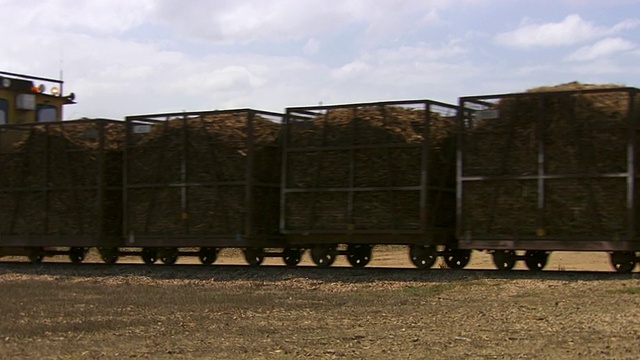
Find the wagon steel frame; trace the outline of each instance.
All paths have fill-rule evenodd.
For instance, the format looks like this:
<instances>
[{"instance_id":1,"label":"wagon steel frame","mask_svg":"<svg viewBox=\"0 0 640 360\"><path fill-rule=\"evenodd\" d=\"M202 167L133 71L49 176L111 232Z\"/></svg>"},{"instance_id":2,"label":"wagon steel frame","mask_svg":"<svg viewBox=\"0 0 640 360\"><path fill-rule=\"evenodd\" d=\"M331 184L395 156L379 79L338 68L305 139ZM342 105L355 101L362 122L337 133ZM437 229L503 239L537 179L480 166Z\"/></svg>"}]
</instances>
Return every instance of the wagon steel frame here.
<instances>
[{"instance_id":1,"label":"wagon steel frame","mask_svg":"<svg viewBox=\"0 0 640 360\"><path fill-rule=\"evenodd\" d=\"M271 233L255 231L253 222L255 193L256 189L273 189L277 191L279 183L265 183L255 179L254 118L260 116L281 122L284 114L244 108L242 109L164 113L128 116L125 120L127 124L126 129L124 152L123 191L123 239L120 247L151 247L160 248L164 247L181 248L196 247L227 248L277 248L286 246L284 238L277 233L277 223L273 224L275 230ZM212 115L222 115L225 114L245 114L247 125L247 144L248 152L246 158L244 179L240 181L221 181L214 179L208 182L190 180L190 176L187 165L189 155L187 149L188 137L187 124L191 119ZM169 120L181 120L180 161L180 181L147 183L135 183L131 182L133 149L134 143L133 134L135 127L151 125L156 126L167 126ZM217 189L223 186L238 186L244 188L244 221L242 233L221 233L191 234L189 222L190 207L189 200L189 190L205 187L212 187ZM130 193L136 189L170 189L177 189L180 193L180 211L182 215L182 231L177 234L155 234L147 231L141 232L133 231L131 220L132 215ZM278 255L259 252L266 257ZM178 252L179 255L194 254L190 252ZM163 149L163 154L167 151L174 151L171 149ZM215 154L210 154L216 163Z\"/></svg>"},{"instance_id":2,"label":"wagon steel frame","mask_svg":"<svg viewBox=\"0 0 640 360\"><path fill-rule=\"evenodd\" d=\"M51 132L50 128L57 127L62 128L79 124L95 125L93 133L85 136L95 137L98 145L96 150L76 150L67 149L60 155L65 157L66 169L51 169L51 158L49 152L49 137L46 135L42 155L42 165L44 176L38 184L26 184L15 187L0 187L0 193L15 197L17 206L24 206L20 200L24 195L37 193L42 195L41 206L34 211L42 214L42 227L35 228L33 232L23 233L15 229L16 218L23 215L19 208L15 208L10 219L0 219L0 221L9 221L9 233L0 233L0 255L21 255L30 248L65 247L83 247L81 248L108 246L118 242L120 238L120 231L109 228L105 222L106 205L105 200L107 192L121 192L120 184L108 184L105 178L107 167L105 128L108 124L124 124L120 121L101 119L90 119L61 122L0 125L0 156L10 157L12 153L11 147L16 142L25 138L36 128L44 128L47 135ZM73 193L72 199L75 204L74 222L80 230L80 235L63 235L52 232L50 228L51 208L51 192L66 191ZM85 185L69 184L52 184L51 171L68 171L73 165L69 160L69 153L86 151L95 156L95 183ZM82 213L83 206L78 206L78 191L95 191L96 198L95 203L89 205L95 210L96 226L87 228L85 221L87 214ZM67 254L67 252L51 249L46 249L41 252L48 256L58 254ZM21 220L35 219L35 214ZM7 204L0 204L0 206L10 206Z\"/></svg>"},{"instance_id":3,"label":"wagon steel frame","mask_svg":"<svg viewBox=\"0 0 640 360\"><path fill-rule=\"evenodd\" d=\"M499 250L566 251L593 251L626 252L640 251L640 240L637 233L636 222L638 211L636 182L639 178L637 171L639 164L637 142L640 129L640 113L639 89L628 87L616 87L614 88L501 94L461 97L459 101L460 110L458 114L457 181L457 235L460 248L492 251ZM470 125L481 112L495 110L498 102L504 99L532 98L538 97L541 107L543 97L558 95L605 95L614 93L620 93L628 95L628 105L624 127L627 131L626 156L626 171L620 172L594 173L546 174L547 156L543 135L547 134L545 127L547 115L540 106L538 110L536 145L537 156L536 173L523 175L469 175L465 173L464 165L467 154L467 145L465 135L475 132ZM545 234L545 212L548 208L547 201L547 182L560 179L576 181L591 179L596 181L604 179L620 179L626 181L626 208L627 226L625 235L611 234L592 236L581 236L561 234ZM472 183L482 183L494 189L494 198L502 185L508 181L522 181L535 182L537 190L537 209L533 216L539 233L532 235L515 233L511 234L491 234L477 235L467 225L467 212L463 204L466 196L465 185ZM506 157L510 154L506 150L499 166L504 167L509 166ZM508 144L512 139L507 135L505 140ZM596 206L592 197L591 206ZM489 218L496 217L490 212Z\"/></svg>"},{"instance_id":4,"label":"wagon steel frame","mask_svg":"<svg viewBox=\"0 0 640 360\"><path fill-rule=\"evenodd\" d=\"M303 247L311 247L315 245L338 244L348 244L449 245L454 246L455 227L438 227L433 224L432 209L428 208L430 191L437 191L438 197L443 193L449 193L453 196L455 188L430 184L430 175L427 169L431 153L429 137L432 112L442 111L450 112L444 115L455 117L458 106L431 100L402 100L380 102L333 105L324 105L287 108L283 131L282 150L280 213L280 232L285 235L290 243ZM419 229L388 228L382 229L356 229L348 227L336 230L319 229L311 227L303 229L292 229L287 226L289 220L286 210L289 195L299 193L316 194L347 193L346 216L351 223L354 215L354 196L358 193L365 193L375 191L383 191L391 193L402 191L419 191ZM377 107L383 109L394 106L418 108L425 111L423 141L415 144L392 143L366 144L326 145L323 138L323 144L316 146L293 146L291 128L296 122L311 121L316 116L338 109L351 109L356 116L359 108ZM385 149L388 153L391 149L420 148L422 155L420 161L420 182L412 186L354 186L355 152L359 150L376 149ZM349 185L342 187L328 187L324 186L300 187L290 186L287 181L290 169L289 157L296 152L324 152L336 151L347 153L349 158ZM316 170L315 183L318 184L318 175ZM348 254L348 252L338 251L338 254ZM317 215L313 211L311 221ZM317 163L308 165L318 167ZM436 200L434 210L438 205Z\"/></svg>"}]
</instances>

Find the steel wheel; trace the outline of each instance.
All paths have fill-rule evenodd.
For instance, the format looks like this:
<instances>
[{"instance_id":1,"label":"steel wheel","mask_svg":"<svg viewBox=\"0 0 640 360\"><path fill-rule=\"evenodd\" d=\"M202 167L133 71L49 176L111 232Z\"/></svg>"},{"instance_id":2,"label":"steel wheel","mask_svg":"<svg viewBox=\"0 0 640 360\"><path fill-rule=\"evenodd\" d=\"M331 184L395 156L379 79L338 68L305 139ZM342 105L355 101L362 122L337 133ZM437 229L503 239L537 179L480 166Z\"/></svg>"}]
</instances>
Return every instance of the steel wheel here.
<instances>
[{"instance_id":1,"label":"steel wheel","mask_svg":"<svg viewBox=\"0 0 640 360\"><path fill-rule=\"evenodd\" d=\"M77 264L78 264L85 260L86 250L85 248L77 247L71 247L69 251L69 257L72 263Z\"/></svg>"},{"instance_id":2,"label":"steel wheel","mask_svg":"<svg viewBox=\"0 0 640 360\"><path fill-rule=\"evenodd\" d=\"M445 252L446 254L444 257L445 264L452 269L462 269L469 263L471 254L471 250L460 249L454 248L447 248Z\"/></svg>"},{"instance_id":3,"label":"steel wheel","mask_svg":"<svg viewBox=\"0 0 640 360\"><path fill-rule=\"evenodd\" d=\"M366 266L370 262L372 255L372 245L358 245L350 244L347 248L347 257L350 264L355 267L361 268Z\"/></svg>"},{"instance_id":4,"label":"steel wheel","mask_svg":"<svg viewBox=\"0 0 640 360\"><path fill-rule=\"evenodd\" d=\"M637 261L636 254L633 252L612 252L610 255L610 261L615 270L619 273L629 273L633 270L635 266Z\"/></svg>"},{"instance_id":5,"label":"steel wheel","mask_svg":"<svg viewBox=\"0 0 640 360\"><path fill-rule=\"evenodd\" d=\"M409 255L410 259L414 265L418 268L423 269L427 269L432 267L435 263L437 259L437 250L435 246L417 245L411 245L409 249Z\"/></svg>"},{"instance_id":6,"label":"steel wheel","mask_svg":"<svg viewBox=\"0 0 640 360\"><path fill-rule=\"evenodd\" d=\"M530 250L525 252L525 263L528 269L532 271L542 271L547 264L549 255L549 252L536 250Z\"/></svg>"},{"instance_id":7,"label":"steel wheel","mask_svg":"<svg viewBox=\"0 0 640 360\"><path fill-rule=\"evenodd\" d=\"M246 262L250 265L253 266L257 266L261 265L264 260L264 257L262 253L262 249L256 248L247 248L243 250Z\"/></svg>"},{"instance_id":8,"label":"steel wheel","mask_svg":"<svg viewBox=\"0 0 640 360\"><path fill-rule=\"evenodd\" d=\"M27 257L32 264L37 264L41 263L44 257L43 253L44 249L39 247L35 247L37 248L29 248Z\"/></svg>"},{"instance_id":9,"label":"steel wheel","mask_svg":"<svg viewBox=\"0 0 640 360\"><path fill-rule=\"evenodd\" d=\"M517 258L514 250L495 250L492 255L494 263L498 270L505 271L511 270L515 266Z\"/></svg>"},{"instance_id":10,"label":"steel wheel","mask_svg":"<svg viewBox=\"0 0 640 360\"><path fill-rule=\"evenodd\" d=\"M153 248L143 248L141 252L141 257L145 264L150 265L154 264L158 259L158 253L157 249Z\"/></svg>"},{"instance_id":11,"label":"steel wheel","mask_svg":"<svg viewBox=\"0 0 640 360\"><path fill-rule=\"evenodd\" d=\"M118 258L118 249L116 248L100 248L99 251L102 261L107 264L113 264L117 262Z\"/></svg>"},{"instance_id":12,"label":"steel wheel","mask_svg":"<svg viewBox=\"0 0 640 360\"><path fill-rule=\"evenodd\" d=\"M336 256L336 247L332 245L316 245L311 249L310 254L313 261L318 267L326 268L331 266L335 262Z\"/></svg>"},{"instance_id":13,"label":"steel wheel","mask_svg":"<svg viewBox=\"0 0 640 360\"><path fill-rule=\"evenodd\" d=\"M294 267L300 263L302 255L303 251L301 249L295 248L285 248L283 252L283 260L286 265L290 267Z\"/></svg>"},{"instance_id":14,"label":"steel wheel","mask_svg":"<svg viewBox=\"0 0 640 360\"><path fill-rule=\"evenodd\" d=\"M175 264L178 258L178 252L176 248L167 248L161 250L160 260L166 265L171 265Z\"/></svg>"},{"instance_id":15,"label":"steel wheel","mask_svg":"<svg viewBox=\"0 0 640 360\"><path fill-rule=\"evenodd\" d=\"M202 248L201 248L198 255L200 260L202 264L209 265L213 264L217 259L218 251L218 249L209 247L204 247Z\"/></svg>"}]
</instances>

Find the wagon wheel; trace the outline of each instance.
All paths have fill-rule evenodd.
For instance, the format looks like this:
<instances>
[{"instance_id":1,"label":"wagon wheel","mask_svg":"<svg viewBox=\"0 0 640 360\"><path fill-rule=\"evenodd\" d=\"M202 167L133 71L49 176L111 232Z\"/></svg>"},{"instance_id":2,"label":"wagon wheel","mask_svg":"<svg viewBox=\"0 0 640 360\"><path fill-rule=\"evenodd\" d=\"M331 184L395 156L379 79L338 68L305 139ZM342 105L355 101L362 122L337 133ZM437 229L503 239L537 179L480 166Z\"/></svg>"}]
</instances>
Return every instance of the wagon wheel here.
<instances>
[{"instance_id":1,"label":"wagon wheel","mask_svg":"<svg viewBox=\"0 0 640 360\"><path fill-rule=\"evenodd\" d=\"M36 247L34 248L29 248L28 251L28 256L27 254L29 261L33 264L37 264L41 263L44 257L43 253L44 249L40 247Z\"/></svg>"},{"instance_id":2,"label":"wagon wheel","mask_svg":"<svg viewBox=\"0 0 640 360\"><path fill-rule=\"evenodd\" d=\"M534 250L530 250L525 252L525 263L528 269L532 271L540 271L544 269L548 262L549 252L545 251Z\"/></svg>"},{"instance_id":3,"label":"wagon wheel","mask_svg":"<svg viewBox=\"0 0 640 360\"><path fill-rule=\"evenodd\" d=\"M116 248L99 248L99 251L102 261L107 264L113 264L117 262L118 258L118 249Z\"/></svg>"},{"instance_id":4,"label":"wagon wheel","mask_svg":"<svg viewBox=\"0 0 640 360\"><path fill-rule=\"evenodd\" d=\"M153 248L143 248L140 255L144 263L148 265L152 265L153 264L157 261L158 257L158 253L157 249Z\"/></svg>"},{"instance_id":5,"label":"wagon wheel","mask_svg":"<svg viewBox=\"0 0 640 360\"><path fill-rule=\"evenodd\" d=\"M263 250L258 248L247 248L243 250L244 256L247 263L252 266L257 266L261 265L264 260Z\"/></svg>"},{"instance_id":6,"label":"wagon wheel","mask_svg":"<svg viewBox=\"0 0 640 360\"><path fill-rule=\"evenodd\" d=\"M615 270L619 273L629 273L633 270L635 266L637 261L636 254L633 252L612 252L610 255L610 261Z\"/></svg>"},{"instance_id":7,"label":"wagon wheel","mask_svg":"<svg viewBox=\"0 0 640 360\"><path fill-rule=\"evenodd\" d=\"M336 247L333 245L317 245L311 248L310 254L313 261L318 267L327 268L331 266L335 262L336 256Z\"/></svg>"},{"instance_id":8,"label":"wagon wheel","mask_svg":"<svg viewBox=\"0 0 640 360\"><path fill-rule=\"evenodd\" d=\"M218 252L217 248L206 247L202 247L199 252L198 256L202 264L209 265L213 264L217 259Z\"/></svg>"},{"instance_id":9,"label":"wagon wheel","mask_svg":"<svg viewBox=\"0 0 640 360\"><path fill-rule=\"evenodd\" d=\"M71 247L69 251L69 257L72 263L77 264L81 263L85 259L86 253L86 249L81 247Z\"/></svg>"},{"instance_id":10,"label":"wagon wheel","mask_svg":"<svg viewBox=\"0 0 640 360\"><path fill-rule=\"evenodd\" d=\"M514 250L495 250L492 255L493 261L498 270L505 271L511 270L515 266L517 258L516 254Z\"/></svg>"},{"instance_id":11,"label":"wagon wheel","mask_svg":"<svg viewBox=\"0 0 640 360\"><path fill-rule=\"evenodd\" d=\"M347 246L347 257L350 264L354 267L362 268L366 266L370 262L372 255L372 245L357 245L351 244Z\"/></svg>"},{"instance_id":12,"label":"wagon wheel","mask_svg":"<svg viewBox=\"0 0 640 360\"><path fill-rule=\"evenodd\" d=\"M285 248L282 257L285 264L290 267L294 267L299 264L301 260L303 252L303 250L296 248Z\"/></svg>"},{"instance_id":13,"label":"wagon wheel","mask_svg":"<svg viewBox=\"0 0 640 360\"><path fill-rule=\"evenodd\" d=\"M410 259L415 266L420 269L427 269L432 267L435 263L437 259L437 250L435 246L419 245L411 245L409 249L409 255Z\"/></svg>"},{"instance_id":14,"label":"wagon wheel","mask_svg":"<svg viewBox=\"0 0 640 360\"><path fill-rule=\"evenodd\" d=\"M469 263L471 254L471 250L452 248L447 248L445 251L446 255L444 257L445 264L452 269L462 269Z\"/></svg>"},{"instance_id":15,"label":"wagon wheel","mask_svg":"<svg viewBox=\"0 0 640 360\"><path fill-rule=\"evenodd\" d=\"M160 260L166 265L171 265L175 264L178 258L178 252L176 248L165 248L167 249L162 249L160 256Z\"/></svg>"}]
</instances>

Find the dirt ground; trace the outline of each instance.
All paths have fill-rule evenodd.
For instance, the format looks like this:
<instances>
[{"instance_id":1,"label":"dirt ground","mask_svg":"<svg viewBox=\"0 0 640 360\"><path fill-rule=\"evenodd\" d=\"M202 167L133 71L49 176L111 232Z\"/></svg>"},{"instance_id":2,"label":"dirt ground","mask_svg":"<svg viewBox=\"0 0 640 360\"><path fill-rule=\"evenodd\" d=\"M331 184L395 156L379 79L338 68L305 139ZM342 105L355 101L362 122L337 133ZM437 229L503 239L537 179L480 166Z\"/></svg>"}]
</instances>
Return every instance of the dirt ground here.
<instances>
[{"instance_id":1,"label":"dirt ground","mask_svg":"<svg viewBox=\"0 0 640 360\"><path fill-rule=\"evenodd\" d=\"M375 252L371 270L340 267L334 269L269 267L186 265L193 259L181 259L184 265L166 266L83 264L41 264L0 262L0 354L7 359L183 358L204 359L287 359L299 358L404 359L637 359L640 353L640 274L622 275L599 271L577 272L573 269L609 270L607 255L589 254L589 259L573 254L553 257L547 272L535 274L526 271L502 272L487 270L469 270L455 271L436 268L428 272L409 268L405 248L384 247ZM490 257L477 253L471 266L492 268ZM243 263L239 253L229 251L221 255L221 261ZM405 270L384 268L400 264L408 266ZM267 259L279 265L281 259Z\"/></svg>"}]
</instances>

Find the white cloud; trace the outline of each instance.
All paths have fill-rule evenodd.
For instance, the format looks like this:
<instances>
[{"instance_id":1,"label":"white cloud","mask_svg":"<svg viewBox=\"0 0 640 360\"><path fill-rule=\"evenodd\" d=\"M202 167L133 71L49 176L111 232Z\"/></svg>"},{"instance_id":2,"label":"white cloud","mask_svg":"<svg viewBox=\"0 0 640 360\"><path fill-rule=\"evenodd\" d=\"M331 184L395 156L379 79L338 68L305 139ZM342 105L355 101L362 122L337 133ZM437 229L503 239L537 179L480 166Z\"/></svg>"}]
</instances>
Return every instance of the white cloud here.
<instances>
[{"instance_id":1,"label":"white cloud","mask_svg":"<svg viewBox=\"0 0 640 360\"><path fill-rule=\"evenodd\" d=\"M454 102L457 96L522 88L518 83L534 84L544 78L561 78L566 73L581 80L576 73L596 63L602 66L599 73L604 78L608 76L631 77L628 81L638 87L637 69L626 73L620 71L632 69L640 55L636 47L624 51L625 41L603 41L576 51L595 58L588 62L562 62L562 54L532 61L491 46L491 28L471 10L466 9L466 21L458 23L461 3L486 8L494 0L408 0L398 1L342 0L188 0L103 0L64 2L53 0L0 0L0 31L3 35L3 50L0 54L0 69L55 78L61 67L60 59L64 59L65 91L78 94L78 104L67 108L66 118L89 117L120 117L137 113L245 107L281 111L288 106L398 99L425 98ZM576 15L558 23L539 24L523 23L522 28L504 36L512 44L522 41L529 46L547 44L544 35L552 32L545 25L565 28L564 42L595 42L638 27L638 20L623 20L627 14L609 16L619 22L609 27L593 24ZM526 37L526 29L538 37L528 43L517 36ZM612 52L624 59L611 62Z\"/></svg>"},{"instance_id":2,"label":"white cloud","mask_svg":"<svg viewBox=\"0 0 640 360\"><path fill-rule=\"evenodd\" d=\"M453 102L456 98L456 89L464 88L470 79L485 70L480 66L472 66L465 58L466 50L456 43L452 43L439 46L432 46L425 44L395 48L376 49L363 53L355 60L339 68L332 71L332 77L335 81L334 86L338 88L357 88L362 101L369 100L383 100L407 98L429 98L437 100Z\"/></svg>"},{"instance_id":3,"label":"white cloud","mask_svg":"<svg viewBox=\"0 0 640 360\"><path fill-rule=\"evenodd\" d=\"M638 74L638 70L619 65L613 60L609 58L601 58L594 61L579 63L565 70L569 73L575 74L581 77L595 78L598 80L588 81L594 83L616 83L614 81L609 80L613 74L625 74L630 75L634 73Z\"/></svg>"},{"instance_id":4,"label":"white cloud","mask_svg":"<svg viewBox=\"0 0 640 360\"><path fill-rule=\"evenodd\" d=\"M546 64L538 64L534 65L524 66L514 69L513 73L518 76L527 75L532 75L544 73L547 73L554 70L554 68L557 70L557 67L550 66Z\"/></svg>"},{"instance_id":5,"label":"white cloud","mask_svg":"<svg viewBox=\"0 0 640 360\"><path fill-rule=\"evenodd\" d=\"M311 55L315 54L319 51L320 47L320 43L317 39L313 38L310 38L306 43L303 48L304 53L307 55Z\"/></svg>"},{"instance_id":6,"label":"white cloud","mask_svg":"<svg viewBox=\"0 0 640 360\"><path fill-rule=\"evenodd\" d=\"M439 24L443 23L443 21L440 16L437 9L433 8L435 9L432 9L421 18L420 22L426 24Z\"/></svg>"},{"instance_id":7,"label":"white cloud","mask_svg":"<svg viewBox=\"0 0 640 360\"><path fill-rule=\"evenodd\" d=\"M183 0L166 0L158 3L155 13L156 20L173 27L184 37L215 43L229 44L259 42L275 43L330 35L350 24L359 24L366 28L366 36L392 38L411 27L424 26L437 20L436 8L449 5L450 1L426 1L420 0L388 1L373 2L366 0L283 0L275 1L253 0L236 1L228 0L218 0L214 2L206 0L190 0L188 8Z\"/></svg>"},{"instance_id":8,"label":"white cloud","mask_svg":"<svg viewBox=\"0 0 640 360\"><path fill-rule=\"evenodd\" d=\"M72 30L87 31L102 34L118 34L138 25L147 19L154 6L154 0L138 0L134 1L122 0L63 1L18 0L6 0L1 3L2 13L1 17L4 23L8 22L23 29L27 29L31 32L67 31Z\"/></svg>"},{"instance_id":9,"label":"white cloud","mask_svg":"<svg viewBox=\"0 0 640 360\"><path fill-rule=\"evenodd\" d=\"M159 3L156 14L158 21L168 25L180 33L183 37L215 43L246 43L255 41L278 42L312 37L320 33L328 32L337 26L349 22L351 17L344 5L334 8L327 2L320 0L296 1L264 1L258 0L236 1L222 0L213 2L206 0L191 0L187 8L182 0L169 0ZM178 12L183 16L175 16Z\"/></svg>"},{"instance_id":10,"label":"white cloud","mask_svg":"<svg viewBox=\"0 0 640 360\"><path fill-rule=\"evenodd\" d=\"M566 58L566 60L573 61L586 61L608 56L617 53L634 49L636 46L634 43L621 38L606 38L595 43L595 44L583 47L574 52Z\"/></svg>"},{"instance_id":11,"label":"white cloud","mask_svg":"<svg viewBox=\"0 0 640 360\"><path fill-rule=\"evenodd\" d=\"M222 93L239 89L243 89L250 93L253 89L258 88L266 83L266 79L249 69L247 65L229 65L216 69L208 69L204 68L198 69L190 69L190 71L196 70L195 73L183 77L181 81L175 81L179 79L173 78L174 83L167 84L167 86L164 90L170 93L178 92L184 95L195 96L202 94L203 91L208 92L213 91Z\"/></svg>"},{"instance_id":12,"label":"white cloud","mask_svg":"<svg viewBox=\"0 0 640 360\"><path fill-rule=\"evenodd\" d=\"M626 19L615 25L611 28L610 34L613 34L621 32L625 30L635 29L636 28L640 26L640 19L634 19L636 18L632 19Z\"/></svg>"},{"instance_id":13,"label":"white cloud","mask_svg":"<svg viewBox=\"0 0 640 360\"><path fill-rule=\"evenodd\" d=\"M339 68L332 71L332 75L334 79L341 80L346 80L359 77L365 74L372 69L372 66L361 60L357 60L346 64Z\"/></svg>"},{"instance_id":14,"label":"white cloud","mask_svg":"<svg viewBox=\"0 0 640 360\"><path fill-rule=\"evenodd\" d=\"M618 33L624 30L637 27L640 23L637 19L625 20L611 27L599 26L584 20L578 15L574 14L566 17L563 21L555 23L534 24L530 24L526 21L516 30L499 34L495 37L495 41L499 44L507 46L528 48L538 46L547 47L569 45L576 44L596 38L610 35Z\"/></svg>"},{"instance_id":15,"label":"white cloud","mask_svg":"<svg viewBox=\"0 0 640 360\"><path fill-rule=\"evenodd\" d=\"M454 42L440 46L434 46L423 43L420 43L413 46L402 46L398 48L389 48L377 50L371 57L376 59L381 64L392 62L403 61L407 60L412 61L439 60L454 59L458 56L466 52L464 48Z\"/></svg>"}]
</instances>

